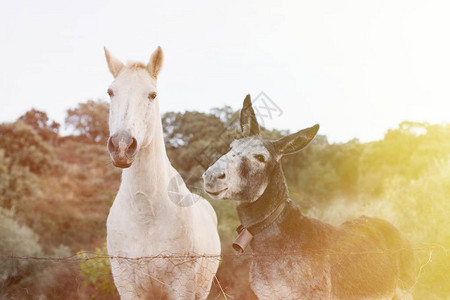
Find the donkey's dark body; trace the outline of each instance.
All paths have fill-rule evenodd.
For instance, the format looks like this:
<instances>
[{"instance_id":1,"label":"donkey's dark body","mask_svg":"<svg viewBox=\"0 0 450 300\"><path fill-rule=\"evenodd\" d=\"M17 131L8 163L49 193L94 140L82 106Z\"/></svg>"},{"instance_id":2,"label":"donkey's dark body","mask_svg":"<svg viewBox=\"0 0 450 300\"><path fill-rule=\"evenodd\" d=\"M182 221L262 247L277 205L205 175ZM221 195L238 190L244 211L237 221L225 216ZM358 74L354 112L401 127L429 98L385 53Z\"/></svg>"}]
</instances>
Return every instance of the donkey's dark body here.
<instances>
[{"instance_id":1,"label":"donkey's dark body","mask_svg":"<svg viewBox=\"0 0 450 300\"><path fill-rule=\"evenodd\" d=\"M287 187L281 164L281 157L301 150L313 139L319 128L318 124L275 141L266 140L260 137L258 123L248 94L244 102L244 106L241 112L241 126L243 138L232 142L230 151L213 164L203 175L205 191L215 198L239 200L237 210L244 230L234 245L244 247L249 236L247 230L254 235L250 245L254 254L250 270L250 285L259 299L400 299L411 298L410 289L414 282L415 270L412 250L408 242L395 227L383 220L364 216L348 222L336 227L303 215L298 207L289 199Z\"/></svg>"},{"instance_id":2,"label":"donkey's dark body","mask_svg":"<svg viewBox=\"0 0 450 300\"><path fill-rule=\"evenodd\" d=\"M274 173L267 188L261 197L254 202L240 204L237 208L241 222L246 227L259 222L275 210L281 201L287 201L285 208L276 220L261 232L255 235L251 243L254 256L250 270L250 285L259 299L391 299L396 296L403 298L408 297L406 291L413 283L414 269L412 252L409 244L394 226L383 220L363 216L336 227L303 215L300 210L288 197L288 192L280 164Z\"/></svg>"}]
</instances>

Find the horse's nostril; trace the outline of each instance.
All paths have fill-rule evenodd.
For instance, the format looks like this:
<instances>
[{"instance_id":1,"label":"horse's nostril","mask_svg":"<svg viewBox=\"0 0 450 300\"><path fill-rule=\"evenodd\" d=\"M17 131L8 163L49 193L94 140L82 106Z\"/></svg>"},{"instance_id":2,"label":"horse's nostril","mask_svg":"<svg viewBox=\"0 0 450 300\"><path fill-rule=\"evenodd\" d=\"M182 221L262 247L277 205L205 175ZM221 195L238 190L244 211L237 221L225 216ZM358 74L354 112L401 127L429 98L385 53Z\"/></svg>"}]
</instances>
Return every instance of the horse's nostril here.
<instances>
[{"instance_id":1,"label":"horse's nostril","mask_svg":"<svg viewBox=\"0 0 450 300\"><path fill-rule=\"evenodd\" d=\"M111 140L114 140L110 137L108 140L107 144L107 148L110 153L113 153L115 151L115 147L113 141Z\"/></svg>"},{"instance_id":2,"label":"horse's nostril","mask_svg":"<svg viewBox=\"0 0 450 300\"><path fill-rule=\"evenodd\" d=\"M127 151L128 154L132 155L136 152L137 148L137 140L134 138L132 138L132 141L130 145L128 146Z\"/></svg>"},{"instance_id":3,"label":"horse's nostril","mask_svg":"<svg viewBox=\"0 0 450 300\"><path fill-rule=\"evenodd\" d=\"M225 177L225 173L224 173L220 175L216 178L221 179L225 179L226 175Z\"/></svg>"}]
</instances>

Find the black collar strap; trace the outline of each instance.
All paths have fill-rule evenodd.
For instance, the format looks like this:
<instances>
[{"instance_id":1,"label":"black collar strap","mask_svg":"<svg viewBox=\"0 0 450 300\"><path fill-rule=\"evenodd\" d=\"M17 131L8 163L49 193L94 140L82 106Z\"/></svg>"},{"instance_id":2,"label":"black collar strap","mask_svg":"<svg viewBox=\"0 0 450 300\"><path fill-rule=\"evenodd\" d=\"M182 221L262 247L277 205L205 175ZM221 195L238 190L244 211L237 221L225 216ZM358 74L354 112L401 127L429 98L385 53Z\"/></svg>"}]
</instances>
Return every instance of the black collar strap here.
<instances>
[{"instance_id":1,"label":"black collar strap","mask_svg":"<svg viewBox=\"0 0 450 300\"><path fill-rule=\"evenodd\" d=\"M281 214L284 210L286 206L287 202L283 200L280 204L271 214L261 221L247 227L243 226L244 225L239 225L236 230L239 234L233 243L233 247L238 253L242 254L252 239L254 235L255 235L261 232L274 222Z\"/></svg>"}]
</instances>

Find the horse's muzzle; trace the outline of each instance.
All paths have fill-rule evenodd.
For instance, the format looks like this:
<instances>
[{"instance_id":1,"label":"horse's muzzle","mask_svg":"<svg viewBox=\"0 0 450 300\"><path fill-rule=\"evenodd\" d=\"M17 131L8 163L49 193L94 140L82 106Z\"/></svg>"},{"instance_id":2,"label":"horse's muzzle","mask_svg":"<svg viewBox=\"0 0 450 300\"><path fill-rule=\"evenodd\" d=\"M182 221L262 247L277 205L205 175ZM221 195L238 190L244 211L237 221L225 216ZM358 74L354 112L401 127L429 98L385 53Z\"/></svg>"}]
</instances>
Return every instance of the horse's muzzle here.
<instances>
[{"instance_id":1,"label":"horse's muzzle","mask_svg":"<svg viewBox=\"0 0 450 300\"><path fill-rule=\"evenodd\" d=\"M127 168L131 166L133 162L138 149L138 145L136 139L130 135L127 131L119 131L111 136L108 140L107 147L109 153L114 166L121 168Z\"/></svg>"}]
</instances>

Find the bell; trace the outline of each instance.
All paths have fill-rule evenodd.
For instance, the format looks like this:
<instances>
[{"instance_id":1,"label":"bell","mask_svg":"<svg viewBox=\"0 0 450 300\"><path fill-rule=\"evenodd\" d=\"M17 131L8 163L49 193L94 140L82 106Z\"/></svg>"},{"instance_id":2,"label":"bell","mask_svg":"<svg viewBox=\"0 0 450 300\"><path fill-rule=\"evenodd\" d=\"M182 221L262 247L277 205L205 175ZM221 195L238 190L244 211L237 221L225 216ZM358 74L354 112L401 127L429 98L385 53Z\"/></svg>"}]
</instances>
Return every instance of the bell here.
<instances>
[{"instance_id":1,"label":"bell","mask_svg":"<svg viewBox=\"0 0 450 300\"><path fill-rule=\"evenodd\" d=\"M239 254L242 254L253 238L253 235L246 229L248 228L239 228L241 229L238 235L234 241L232 245L233 249Z\"/></svg>"}]
</instances>

